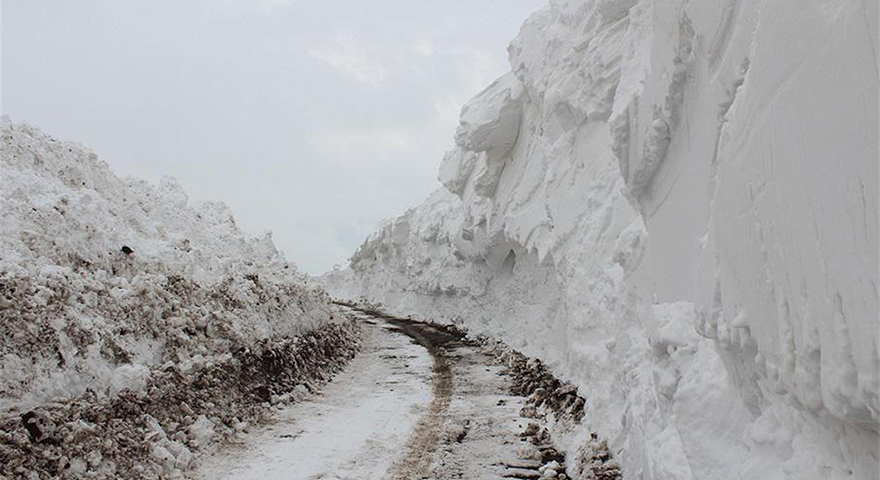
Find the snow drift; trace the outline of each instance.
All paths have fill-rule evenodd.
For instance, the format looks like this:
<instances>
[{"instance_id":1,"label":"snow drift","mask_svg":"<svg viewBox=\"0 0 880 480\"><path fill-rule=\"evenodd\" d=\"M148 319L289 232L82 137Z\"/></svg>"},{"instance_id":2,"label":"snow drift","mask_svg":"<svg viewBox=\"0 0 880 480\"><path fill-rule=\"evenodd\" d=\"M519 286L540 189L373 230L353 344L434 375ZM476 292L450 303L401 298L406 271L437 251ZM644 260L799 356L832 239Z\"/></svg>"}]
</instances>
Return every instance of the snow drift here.
<instances>
[{"instance_id":1,"label":"snow drift","mask_svg":"<svg viewBox=\"0 0 880 480\"><path fill-rule=\"evenodd\" d=\"M142 181L118 179L91 151L72 143L59 141L29 126L13 124L4 116L0 133L0 478L182 478L206 451L264 419L274 405L296 400L330 378L354 356L360 343L357 325L341 319L323 291L313 287L276 250L269 235L249 239L239 230L226 205L210 202L192 206L175 180L166 178L157 187Z\"/></svg>"},{"instance_id":2,"label":"snow drift","mask_svg":"<svg viewBox=\"0 0 880 480\"><path fill-rule=\"evenodd\" d=\"M191 206L182 188L169 177L156 186L138 180L117 178L94 153L74 143L59 141L27 125L15 125L4 117L0 145L0 397L0 411L15 407L25 410L56 398L74 398L90 390L100 396L113 395L126 388L142 392L150 375L150 368L172 362L184 370L227 359L231 352L263 341L291 337L327 323L333 315L325 293L308 286L303 276L277 252L269 235L249 239L240 231L225 204L210 202Z\"/></svg>"},{"instance_id":3,"label":"snow drift","mask_svg":"<svg viewBox=\"0 0 880 480\"><path fill-rule=\"evenodd\" d=\"M379 301L395 313L461 322L472 330L497 336L524 352L544 359L559 375L576 382L587 397L587 425L609 439L628 479L808 479L877 478L880 405L878 342L878 125L877 2L728 0L709 2L631 0L555 1L529 18L509 48L511 70L463 107L455 146L441 162L440 179L446 189L434 193L424 204L381 226L353 255L349 269L328 274L322 279L335 295Z\"/></svg>"}]
</instances>

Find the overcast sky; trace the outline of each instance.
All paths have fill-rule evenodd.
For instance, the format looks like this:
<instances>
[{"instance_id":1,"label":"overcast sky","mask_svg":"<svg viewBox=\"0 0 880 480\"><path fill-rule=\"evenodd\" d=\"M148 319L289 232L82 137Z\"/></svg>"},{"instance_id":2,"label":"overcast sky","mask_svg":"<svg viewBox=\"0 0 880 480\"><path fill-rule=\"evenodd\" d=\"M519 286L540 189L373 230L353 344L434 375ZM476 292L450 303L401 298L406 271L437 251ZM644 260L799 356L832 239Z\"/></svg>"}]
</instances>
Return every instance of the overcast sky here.
<instances>
[{"instance_id":1,"label":"overcast sky","mask_svg":"<svg viewBox=\"0 0 880 480\"><path fill-rule=\"evenodd\" d=\"M229 203L240 225L252 235L272 229L277 246L306 272L317 274L345 261L379 222L419 203L439 185L435 177L443 152L450 148L461 104L508 69L506 48L525 18L547 0L378 1L290 0L2 0L2 111L16 121L30 123L57 137L79 142L95 150L118 174L139 176L155 182L165 175L176 177L194 200L217 199Z\"/></svg>"}]
</instances>

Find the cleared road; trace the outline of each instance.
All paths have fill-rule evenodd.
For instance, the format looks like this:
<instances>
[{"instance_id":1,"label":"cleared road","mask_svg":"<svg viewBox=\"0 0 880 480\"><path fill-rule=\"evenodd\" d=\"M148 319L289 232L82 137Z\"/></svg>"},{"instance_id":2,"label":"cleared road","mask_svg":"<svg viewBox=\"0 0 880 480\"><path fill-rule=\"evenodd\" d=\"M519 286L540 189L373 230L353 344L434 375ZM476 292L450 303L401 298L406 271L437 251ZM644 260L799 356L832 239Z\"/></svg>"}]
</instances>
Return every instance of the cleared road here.
<instances>
[{"instance_id":1,"label":"cleared road","mask_svg":"<svg viewBox=\"0 0 880 480\"><path fill-rule=\"evenodd\" d=\"M306 396L302 401L280 411L269 425L256 428L242 438L241 442L204 459L196 478L234 480L286 480L453 479L537 478L539 461L518 459L528 447L520 434L529 422L518 415L525 399L509 395L509 381L491 355L441 327L409 320L384 318L372 314L349 310L363 325L366 337L364 349L351 364L318 394Z\"/></svg>"}]
</instances>

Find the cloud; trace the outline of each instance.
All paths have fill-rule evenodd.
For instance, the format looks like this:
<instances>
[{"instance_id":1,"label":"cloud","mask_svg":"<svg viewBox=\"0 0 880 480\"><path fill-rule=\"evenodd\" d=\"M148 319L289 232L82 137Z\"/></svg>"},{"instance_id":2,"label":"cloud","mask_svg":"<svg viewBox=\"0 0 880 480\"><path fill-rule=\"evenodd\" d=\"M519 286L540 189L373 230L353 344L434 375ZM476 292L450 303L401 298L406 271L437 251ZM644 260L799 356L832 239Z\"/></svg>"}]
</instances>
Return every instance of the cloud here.
<instances>
[{"instance_id":1,"label":"cloud","mask_svg":"<svg viewBox=\"0 0 880 480\"><path fill-rule=\"evenodd\" d=\"M399 153L417 151L419 143L417 137L419 132L408 129L391 127L384 129L344 130L334 130L316 138L315 141L317 150L325 154L351 156L369 154L373 157L374 161L383 162L394 162L401 159Z\"/></svg>"},{"instance_id":2,"label":"cloud","mask_svg":"<svg viewBox=\"0 0 880 480\"><path fill-rule=\"evenodd\" d=\"M292 0L262 0L259 2L263 8L268 11L275 10L273 9L290 6Z\"/></svg>"},{"instance_id":3,"label":"cloud","mask_svg":"<svg viewBox=\"0 0 880 480\"><path fill-rule=\"evenodd\" d=\"M430 57L434 55L435 49L434 43L431 39L427 38L423 38L416 40L412 48L416 53L425 57Z\"/></svg>"},{"instance_id":4,"label":"cloud","mask_svg":"<svg viewBox=\"0 0 880 480\"><path fill-rule=\"evenodd\" d=\"M387 78L387 69L382 65L361 46L356 36L352 34L341 34L330 45L310 50L309 55L313 58L325 63L340 72L352 77L360 83L372 86L380 85Z\"/></svg>"},{"instance_id":5,"label":"cloud","mask_svg":"<svg viewBox=\"0 0 880 480\"><path fill-rule=\"evenodd\" d=\"M222 15L233 16L244 14L251 15L264 15L272 13L279 9L291 6L293 0L202 0L202 4L210 11L216 11Z\"/></svg>"}]
</instances>

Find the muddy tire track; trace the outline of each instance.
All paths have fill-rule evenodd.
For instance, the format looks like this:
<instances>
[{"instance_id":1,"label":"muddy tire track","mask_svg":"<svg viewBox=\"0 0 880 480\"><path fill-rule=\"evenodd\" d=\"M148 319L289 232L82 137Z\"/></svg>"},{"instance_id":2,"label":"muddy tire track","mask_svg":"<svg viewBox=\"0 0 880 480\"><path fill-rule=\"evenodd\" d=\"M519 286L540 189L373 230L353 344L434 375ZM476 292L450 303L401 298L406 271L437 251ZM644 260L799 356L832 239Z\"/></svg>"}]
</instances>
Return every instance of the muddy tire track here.
<instances>
[{"instance_id":1,"label":"muddy tire track","mask_svg":"<svg viewBox=\"0 0 880 480\"><path fill-rule=\"evenodd\" d=\"M426 410L417 421L399 456L382 478L386 480L410 480L423 479L446 480L465 478L550 478L567 479L565 452L558 450L549 430L547 415L570 422L579 423L583 416L584 399L577 394L577 388L554 377L540 360L532 359L489 339L471 338L454 326L393 317L368 306L340 303L368 317L383 321L388 329L408 337L426 350L433 360L432 395ZM607 463L596 455L579 463L589 462L592 473L598 473L591 467ZM618 473L620 468L609 463L608 473ZM620 478L605 475L597 478Z\"/></svg>"},{"instance_id":2,"label":"muddy tire track","mask_svg":"<svg viewBox=\"0 0 880 480\"><path fill-rule=\"evenodd\" d=\"M446 356L445 347L458 339L449 334L429 325L400 319L387 319L396 329L427 349L434 361L432 384L433 397L427 412L419 422L407 444L406 453L392 468L388 479L393 480L409 480L427 475L429 467L441 438L442 427L450 402L454 386L454 375L449 358Z\"/></svg>"},{"instance_id":3,"label":"muddy tire track","mask_svg":"<svg viewBox=\"0 0 880 480\"><path fill-rule=\"evenodd\" d=\"M377 311L349 306L365 314L385 320L397 331L409 337L415 342L425 348L433 358L432 399L425 414L418 422L412 435L407 443L405 455L393 465L386 478L390 480L409 480L419 478L427 478L429 468L441 439L445 417L448 410L454 388L454 372L451 361L447 355L447 351L467 343L463 334L443 325L437 325L406 319L393 317Z\"/></svg>"}]
</instances>

